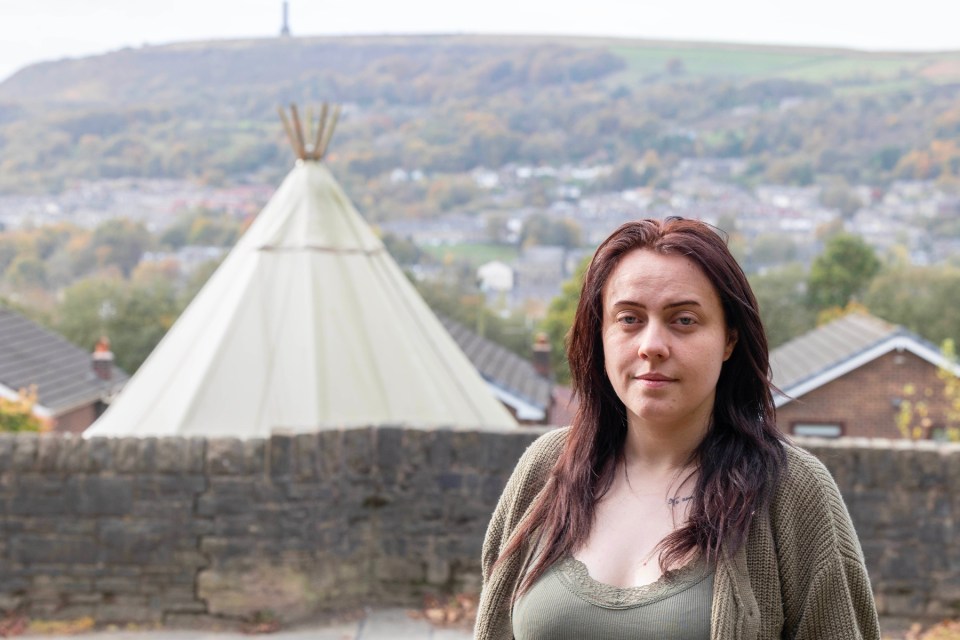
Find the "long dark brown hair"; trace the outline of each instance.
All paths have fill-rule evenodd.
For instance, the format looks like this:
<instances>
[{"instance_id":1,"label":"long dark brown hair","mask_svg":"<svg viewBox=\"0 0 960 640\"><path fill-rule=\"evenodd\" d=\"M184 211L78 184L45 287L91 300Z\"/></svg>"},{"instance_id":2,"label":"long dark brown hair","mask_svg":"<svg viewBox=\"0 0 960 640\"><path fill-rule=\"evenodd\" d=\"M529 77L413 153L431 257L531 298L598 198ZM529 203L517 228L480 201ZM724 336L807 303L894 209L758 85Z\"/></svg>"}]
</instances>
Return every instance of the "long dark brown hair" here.
<instances>
[{"instance_id":1,"label":"long dark brown hair","mask_svg":"<svg viewBox=\"0 0 960 640\"><path fill-rule=\"evenodd\" d=\"M738 337L733 353L721 366L710 427L691 458L699 473L687 523L660 541L660 568L666 572L696 551L713 563L723 554L732 555L744 544L754 514L765 507L785 460L782 436L776 428L775 409L769 377L768 346L755 297L745 276L717 229L699 221L668 217L665 221L643 220L623 224L600 245L586 273L576 314L569 336L568 353L574 391L580 402L563 450L542 493L501 554L501 560L518 551L530 536L537 536L540 550L516 593L523 593L553 564L584 542L591 531L596 504L611 487L618 463L622 461L627 431L626 410L605 374L602 335L602 296L605 283L623 256L637 248L686 257L696 263L718 292L728 329Z\"/></svg>"}]
</instances>

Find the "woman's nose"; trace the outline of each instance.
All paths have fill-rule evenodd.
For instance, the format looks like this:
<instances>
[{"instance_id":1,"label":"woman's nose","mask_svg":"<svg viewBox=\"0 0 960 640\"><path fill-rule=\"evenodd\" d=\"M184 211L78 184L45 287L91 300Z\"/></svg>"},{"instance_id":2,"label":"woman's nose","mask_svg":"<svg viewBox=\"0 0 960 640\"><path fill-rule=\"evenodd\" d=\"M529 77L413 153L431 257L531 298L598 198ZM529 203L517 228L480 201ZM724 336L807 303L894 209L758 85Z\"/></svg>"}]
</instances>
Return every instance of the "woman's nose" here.
<instances>
[{"instance_id":1,"label":"woman's nose","mask_svg":"<svg viewBox=\"0 0 960 640\"><path fill-rule=\"evenodd\" d=\"M650 322L640 334L639 338L638 353L641 359L649 359L662 360L668 357L669 351L668 338L666 334L666 329L654 322Z\"/></svg>"}]
</instances>

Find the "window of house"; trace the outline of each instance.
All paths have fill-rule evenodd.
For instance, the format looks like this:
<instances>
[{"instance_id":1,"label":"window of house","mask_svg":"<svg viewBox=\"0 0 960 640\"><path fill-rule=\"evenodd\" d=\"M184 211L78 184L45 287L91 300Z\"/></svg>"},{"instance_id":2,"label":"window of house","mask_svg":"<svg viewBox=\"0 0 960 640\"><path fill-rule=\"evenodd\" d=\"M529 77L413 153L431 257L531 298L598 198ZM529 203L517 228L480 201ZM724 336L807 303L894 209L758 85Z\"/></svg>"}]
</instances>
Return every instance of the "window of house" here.
<instances>
[{"instance_id":1,"label":"window of house","mask_svg":"<svg viewBox=\"0 0 960 640\"><path fill-rule=\"evenodd\" d=\"M836 438L843 435L843 429L841 424L835 423L810 423L798 422L791 425L793 435L802 436L812 436L826 438Z\"/></svg>"}]
</instances>

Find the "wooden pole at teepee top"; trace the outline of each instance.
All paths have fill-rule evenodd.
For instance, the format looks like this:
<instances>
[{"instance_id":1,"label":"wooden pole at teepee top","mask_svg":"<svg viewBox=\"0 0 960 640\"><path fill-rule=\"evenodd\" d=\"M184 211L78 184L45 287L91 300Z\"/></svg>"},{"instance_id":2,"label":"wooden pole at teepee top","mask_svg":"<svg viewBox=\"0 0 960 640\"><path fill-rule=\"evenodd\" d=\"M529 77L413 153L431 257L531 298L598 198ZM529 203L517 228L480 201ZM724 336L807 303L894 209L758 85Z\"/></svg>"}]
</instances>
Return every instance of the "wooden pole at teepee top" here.
<instances>
[{"instance_id":1,"label":"wooden pole at teepee top","mask_svg":"<svg viewBox=\"0 0 960 640\"><path fill-rule=\"evenodd\" d=\"M285 133L296 156L301 160L320 161L324 158L340 114L340 105L333 106L332 115L328 121L329 106L325 101L321 106L320 115L314 132L313 110L308 108L306 115L306 130L304 129L297 106L290 104L290 118L283 107L278 107L278 111Z\"/></svg>"}]
</instances>

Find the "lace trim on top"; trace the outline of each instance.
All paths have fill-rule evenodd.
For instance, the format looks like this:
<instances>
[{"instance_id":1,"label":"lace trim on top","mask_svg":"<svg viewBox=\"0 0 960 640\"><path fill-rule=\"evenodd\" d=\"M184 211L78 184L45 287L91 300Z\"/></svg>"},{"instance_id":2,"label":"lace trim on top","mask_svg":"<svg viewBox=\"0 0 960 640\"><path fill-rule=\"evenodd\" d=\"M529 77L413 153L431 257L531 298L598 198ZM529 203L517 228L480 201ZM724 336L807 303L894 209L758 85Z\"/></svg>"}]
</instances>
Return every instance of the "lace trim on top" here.
<instances>
[{"instance_id":1,"label":"lace trim on top","mask_svg":"<svg viewBox=\"0 0 960 640\"><path fill-rule=\"evenodd\" d=\"M665 599L697 585L713 573L713 569L703 560L695 560L647 585L635 587L618 587L599 582L590 576L587 566L572 556L568 555L556 564L554 569L561 582L575 594L584 600L597 606L618 609L623 609L651 604Z\"/></svg>"}]
</instances>

